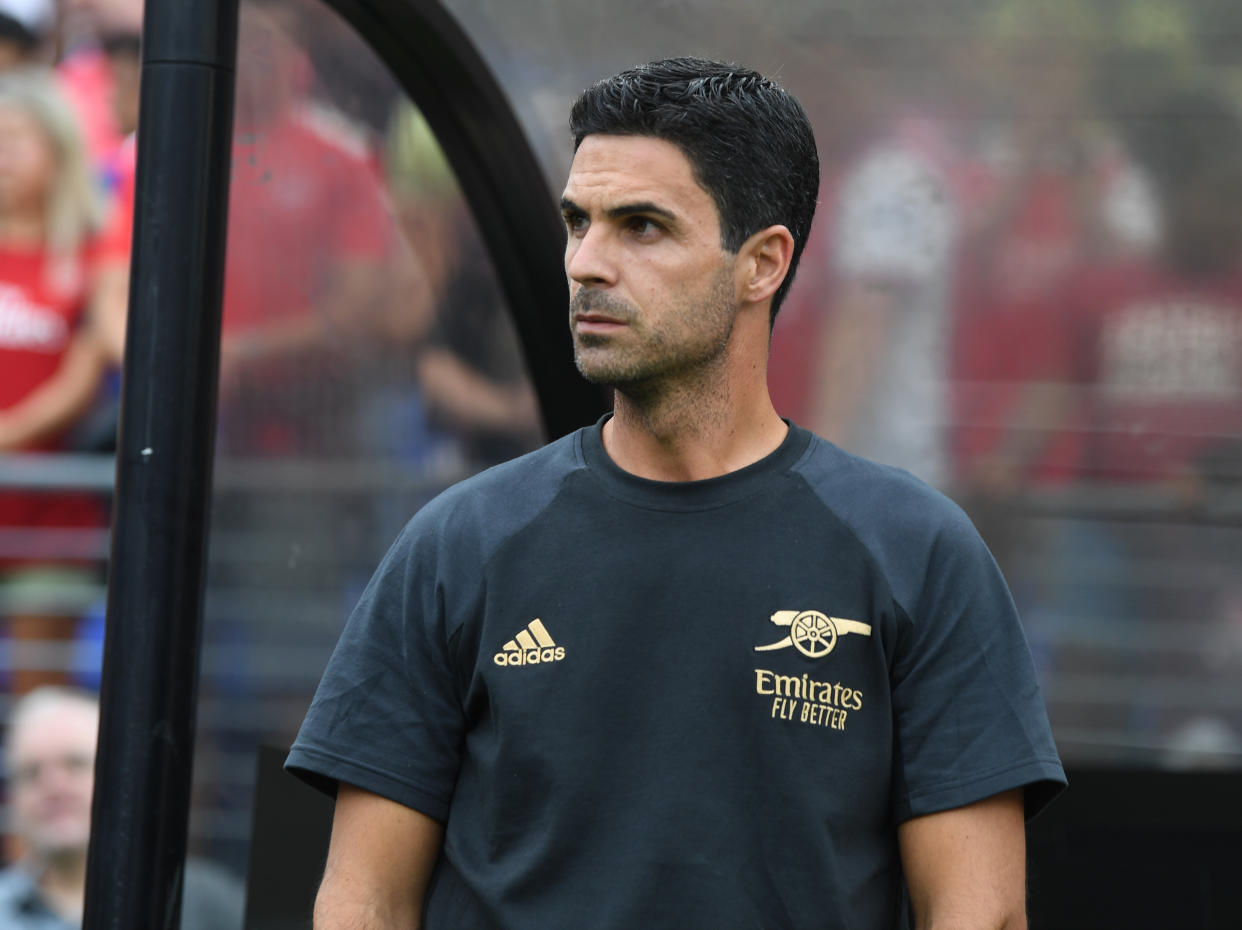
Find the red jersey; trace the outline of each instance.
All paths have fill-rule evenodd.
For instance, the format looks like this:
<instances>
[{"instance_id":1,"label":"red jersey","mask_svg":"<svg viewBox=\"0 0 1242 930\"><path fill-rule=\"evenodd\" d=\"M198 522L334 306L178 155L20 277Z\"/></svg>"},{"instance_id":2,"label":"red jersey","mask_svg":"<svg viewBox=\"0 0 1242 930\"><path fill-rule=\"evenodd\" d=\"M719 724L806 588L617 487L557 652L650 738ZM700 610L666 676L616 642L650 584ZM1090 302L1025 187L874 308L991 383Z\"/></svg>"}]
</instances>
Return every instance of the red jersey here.
<instances>
[{"instance_id":1,"label":"red jersey","mask_svg":"<svg viewBox=\"0 0 1242 930\"><path fill-rule=\"evenodd\" d=\"M1209 280L1187 279L1144 263L1090 273L1072 289L1067 329L1072 335L1070 376L1088 389L1089 430L1083 466L1085 477L1132 481L1154 481L1172 478L1195 468L1196 459L1215 445L1242 436L1242 273Z\"/></svg>"},{"instance_id":2,"label":"red jersey","mask_svg":"<svg viewBox=\"0 0 1242 930\"><path fill-rule=\"evenodd\" d=\"M286 115L273 125L255 130L236 128L232 156L223 316L224 333L245 331L309 313L335 261L353 258L382 260L391 242L394 231L375 160L347 126L338 124L331 115L308 109ZM132 233L134 196L133 147L121 150L117 204L111 236L127 243Z\"/></svg>"},{"instance_id":3,"label":"red jersey","mask_svg":"<svg viewBox=\"0 0 1242 930\"><path fill-rule=\"evenodd\" d=\"M10 409L56 373L86 311L91 283L100 263L125 258L110 241L93 244L69 260L56 261L42 248L18 248L0 245L0 409ZM54 449L55 443L46 443L39 448Z\"/></svg>"},{"instance_id":4,"label":"red jersey","mask_svg":"<svg viewBox=\"0 0 1242 930\"><path fill-rule=\"evenodd\" d=\"M101 263L123 259L111 241L84 248L78 256L64 261L55 261L41 248L17 248L0 245L0 409L11 409L56 374L85 315L93 276ZM92 500L76 495L37 495L20 492L0 492L0 526L90 525L99 521L102 512ZM58 448L58 441L50 438L24 451L52 451Z\"/></svg>"},{"instance_id":5,"label":"red jersey","mask_svg":"<svg viewBox=\"0 0 1242 930\"><path fill-rule=\"evenodd\" d=\"M379 261L385 256L394 231L376 166L362 141L335 117L309 108L290 113L271 126L250 132L240 126L235 136L232 167L223 325L227 334L310 313L336 262L358 258Z\"/></svg>"},{"instance_id":6,"label":"red jersey","mask_svg":"<svg viewBox=\"0 0 1242 930\"><path fill-rule=\"evenodd\" d=\"M330 311L333 325L350 327L349 308L326 307L322 301L336 274L345 264L364 263L379 270L395 240L395 228L376 162L362 136L337 115L302 106L255 130L239 125L234 138L223 311L224 337L254 334ZM322 386L336 377L341 339L335 337L286 353L246 360L239 377L221 393L220 446L229 454L294 455L323 448L331 431L323 425L337 415L332 405L346 403L339 391L326 398Z\"/></svg>"}]
</instances>

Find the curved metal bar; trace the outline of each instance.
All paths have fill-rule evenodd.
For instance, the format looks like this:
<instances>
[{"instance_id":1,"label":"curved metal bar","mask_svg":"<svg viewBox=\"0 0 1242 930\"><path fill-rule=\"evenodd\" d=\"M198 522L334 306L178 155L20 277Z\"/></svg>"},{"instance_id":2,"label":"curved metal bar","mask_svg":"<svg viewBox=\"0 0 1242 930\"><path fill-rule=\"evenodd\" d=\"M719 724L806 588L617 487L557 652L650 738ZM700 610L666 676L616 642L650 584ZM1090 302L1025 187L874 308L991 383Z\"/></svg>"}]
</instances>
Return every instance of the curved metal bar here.
<instances>
[{"instance_id":1,"label":"curved metal bar","mask_svg":"<svg viewBox=\"0 0 1242 930\"><path fill-rule=\"evenodd\" d=\"M567 315L568 297L563 265L563 227L556 204L527 139L493 73L456 20L435 0L325 0L371 45L423 113L455 173L490 254L511 309L550 439L597 420L610 407L604 392L582 380L574 365Z\"/></svg>"}]
</instances>

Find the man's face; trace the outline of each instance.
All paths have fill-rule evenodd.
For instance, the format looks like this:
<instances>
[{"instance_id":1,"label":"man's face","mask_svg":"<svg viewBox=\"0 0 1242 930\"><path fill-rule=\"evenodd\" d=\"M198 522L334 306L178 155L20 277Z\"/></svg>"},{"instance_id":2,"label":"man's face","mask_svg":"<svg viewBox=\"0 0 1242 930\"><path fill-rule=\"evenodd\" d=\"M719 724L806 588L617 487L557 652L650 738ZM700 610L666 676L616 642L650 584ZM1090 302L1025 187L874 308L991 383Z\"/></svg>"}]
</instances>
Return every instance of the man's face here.
<instances>
[{"instance_id":1,"label":"man's face","mask_svg":"<svg viewBox=\"0 0 1242 930\"><path fill-rule=\"evenodd\" d=\"M10 733L8 753L9 785L15 831L35 855L44 858L84 852L89 840L94 761L99 713L88 703L66 699L31 710Z\"/></svg>"},{"instance_id":2,"label":"man's face","mask_svg":"<svg viewBox=\"0 0 1242 930\"><path fill-rule=\"evenodd\" d=\"M578 368L588 380L622 388L661 383L702 370L724 357L738 307L733 256L722 248L720 223L714 200L695 180L689 159L674 144L653 137L592 135L585 138L576 153L561 204L568 233L565 262L570 288L570 323Z\"/></svg>"}]
</instances>

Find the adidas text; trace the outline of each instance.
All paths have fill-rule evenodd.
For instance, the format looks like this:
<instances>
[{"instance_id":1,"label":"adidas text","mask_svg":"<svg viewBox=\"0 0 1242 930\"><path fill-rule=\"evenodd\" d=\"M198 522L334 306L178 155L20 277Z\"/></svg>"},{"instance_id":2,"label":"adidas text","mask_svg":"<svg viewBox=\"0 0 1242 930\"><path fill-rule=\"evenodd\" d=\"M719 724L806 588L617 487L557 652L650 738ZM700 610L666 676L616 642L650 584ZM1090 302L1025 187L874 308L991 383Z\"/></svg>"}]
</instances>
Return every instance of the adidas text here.
<instances>
[{"instance_id":1,"label":"adidas text","mask_svg":"<svg viewBox=\"0 0 1242 930\"><path fill-rule=\"evenodd\" d=\"M539 649L529 649L497 652L494 657L495 664L499 666L521 666L552 662L564 659L565 655L565 648L558 646Z\"/></svg>"},{"instance_id":2,"label":"adidas text","mask_svg":"<svg viewBox=\"0 0 1242 930\"><path fill-rule=\"evenodd\" d=\"M512 639L504 644L501 651L495 654L494 661L498 666L521 666L555 662L565 658L565 649L557 645L539 617L535 618Z\"/></svg>"}]
</instances>

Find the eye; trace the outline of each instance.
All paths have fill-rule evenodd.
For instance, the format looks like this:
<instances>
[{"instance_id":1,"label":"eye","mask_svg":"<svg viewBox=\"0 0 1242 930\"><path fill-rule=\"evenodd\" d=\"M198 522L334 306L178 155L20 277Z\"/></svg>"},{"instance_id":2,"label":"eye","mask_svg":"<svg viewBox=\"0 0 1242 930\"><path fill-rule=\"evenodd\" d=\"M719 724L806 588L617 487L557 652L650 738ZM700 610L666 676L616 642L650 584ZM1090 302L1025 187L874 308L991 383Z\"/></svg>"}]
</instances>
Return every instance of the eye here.
<instances>
[{"instance_id":1,"label":"eye","mask_svg":"<svg viewBox=\"0 0 1242 930\"><path fill-rule=\"evenodd\" d=\"M636 215L626 219L626 227L628 231L641 238L650 238L662 232L664 228L660 223L648 217Z\"/></svg>"},{"instance_id":2,"label":"eye","mask_svg":"<svg viewBox=\"0 0 1242 930\"><path fill-rule=\"evenodd\" d=\"M587 228L588 222L586 215L577 211L563 211L563 219L566 227L570 234L575 234L583 232Z\"/></svg>"}]
</instances>

